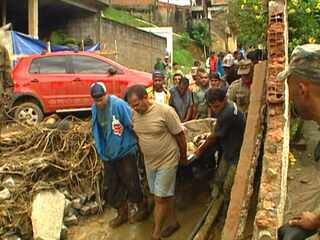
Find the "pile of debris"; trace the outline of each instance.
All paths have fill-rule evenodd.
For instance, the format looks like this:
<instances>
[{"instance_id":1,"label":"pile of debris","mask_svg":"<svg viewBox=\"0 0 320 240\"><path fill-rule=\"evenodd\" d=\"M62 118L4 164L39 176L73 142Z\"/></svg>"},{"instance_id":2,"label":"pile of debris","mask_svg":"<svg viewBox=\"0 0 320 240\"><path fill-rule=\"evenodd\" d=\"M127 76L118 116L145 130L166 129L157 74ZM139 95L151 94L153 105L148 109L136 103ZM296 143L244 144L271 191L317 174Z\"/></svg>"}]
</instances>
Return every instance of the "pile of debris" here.
<instances>
[{"instance_id":1,"label":"pile of debris","mask_svg":"<svg viewBox=\"0 0 320 240\"><path fill-rule=\"evenodd\" d=\"M50 237L44 239L59 239L63 225L69 226L78 222L78 216L94 214L102 210L101 190L102 167L93 144L89 122L68 118L49 126L43 125L31 127L23 125L23 130L13 133L2 134L0 138L0 238L3 239L7 236L14 234L25 239L31 239L33 234L35 239L43 239L45 226L39 230L39 224L44 225L47 221L52 230L54 221L56 221L57 231Z\"/></svg>"}]
</instances>

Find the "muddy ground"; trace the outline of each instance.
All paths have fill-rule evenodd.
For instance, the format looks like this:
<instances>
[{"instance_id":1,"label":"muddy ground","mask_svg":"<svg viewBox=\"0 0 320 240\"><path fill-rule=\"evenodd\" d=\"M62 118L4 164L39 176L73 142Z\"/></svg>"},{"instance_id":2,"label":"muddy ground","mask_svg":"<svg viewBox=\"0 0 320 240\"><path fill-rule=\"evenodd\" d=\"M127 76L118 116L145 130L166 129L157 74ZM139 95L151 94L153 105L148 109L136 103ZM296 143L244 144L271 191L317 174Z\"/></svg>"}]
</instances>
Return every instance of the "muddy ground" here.
<instances>
[{"instance_id":1,"label":"muddy ground","mask_svg":"<svg viewBox=\"0 0 320 240\"><path fill-rule=\"evenodd\" d=\"M69 229L68 239L71 240L124 240L122 239L131 240L149 240L151 235L153 222L151 214L148 219L143 222L134 224L126 224L116 229L111 229L108 227L108 223L116 214L115 210L107 208L102 215L92 217L88 219L81 221L80 224ZM178 212L178 216L181 226L180 230L171 237L166 239L173 240L186 240L189 236L208 206L210 199L208 181L201 181L193 180L186 184L179 184L177 187L177 195L176 199Z\"/></svg>"},{"instance_id":2,"label":"muddy ground","mask_svg":"<svg viewBox=\"0 0 320 240\"><path fill-rule=\"evenodd\" d=\"M293 154L294 154L297 161L294 166L289 166L288 179L288 192L286 209L285 222L293 216L303 211L309 210L313 210L318 207L320 208L320 162L314 162L314 150L316 145L320 139L320 135L319 126L314 122L309 121L304 123L303 132L307 145L307 149L304 151L300 151L292 149Z\"/></svg>"},{"instance_id":3,"label":"muddy ground","mask_svg":"<svg viewBox=\"0 0 320 240\"><path fill-rule=\"evenodd\" d=\"M307 149L304 151L293 149L291 150L294 154L297 160L295 165L289 167L288 178L288 193L285 218L286 221L293 216L304 210L312 210L319 206L320 208L320 163L315 162L313 158L313 152L316 145L320 139L319 128L315 122L305 122L304 129L304 134L307 144ZM131 240L146 240L150 239L150 235L152 228L152 217L141 223L131 225L127 224L117 229L113 230L108 227L108 222L115 214L114 210L108 209L101 215L92 217L88 219L81 221L79 225L69 229L69 239L74 240L83 240L87 239L98 240L120 240L124 239ZM177 201L178 213L182 228L169 239L180 240L186 240L189 236L207 207L209 203L209 191L207 182L192 181L191 183L178 187Z\"/></svg>"}]
</instances>

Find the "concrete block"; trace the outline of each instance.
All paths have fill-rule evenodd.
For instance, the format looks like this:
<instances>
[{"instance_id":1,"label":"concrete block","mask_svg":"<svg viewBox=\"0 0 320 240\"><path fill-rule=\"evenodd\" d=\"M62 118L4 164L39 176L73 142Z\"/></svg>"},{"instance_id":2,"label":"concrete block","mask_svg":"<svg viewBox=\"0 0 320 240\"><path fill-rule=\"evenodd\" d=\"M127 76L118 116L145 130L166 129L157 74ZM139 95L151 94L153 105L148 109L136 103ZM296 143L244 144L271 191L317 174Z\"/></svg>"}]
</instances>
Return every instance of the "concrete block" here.
<instances>
[{"instance_id":1,"label":"concrete block","mask_svg":"<svg viewBox=\"0 0 320 240\"><path fill-rule=\"evenodd\" d=\"M80 210L80 214L83 216L87 216L91 214L91 207L88 205L83 206Z\"/></svg>"},{"instance_id":2,"label":"concrete block","mask_svg":"<svg viewBox=\"0 0 320 240\"><path fill-rule=\"evenodd\" d=\"M0 193L0 202L4 201L5 200L10 199L11 193L10 195L10 191L6 188L5 188L1 190Z\"/></svg>"},{"instance_id":3,"label":"concrete block","mask_svg":"<svg viewBox=\"0 0 320 240\"><path fill-rule=\"evenodd\" d=\"M66 199L65 200L65 205L64 212L64 216L67 216L72 208L72 202L70 200Z\"/></svg>"},{"instance_id":4,"label":"concrete block","mask_svg":"<svg viewBox=\"0 0 320 240\"><path fill-rule=\"evenodd\" d=\"M64 224L68 227L73 225L77 225L79 221L76 215L70 215L72 216L68 216L64 218Z\"/></svg>"},{"instance_id":5,"label":"concrete block","mask_svg":"<svg viewBox=\"0 0 320 240\"><path fill-rule=\"evenodd\" d=\"M97 202L93 202L89 204L91 216L92 215L98 214L97 213L99 209L99 206Z\"/></svg>"},{"instance_id":6,"label":"concrete block","mask_svg":"<svg viewBox=\"0 0 320 240\"><path fill-rule=\"evenodd\" d=\"M32 205L32 212L31 217L33 229L33 235L35 240L59 240L60 238L63 220L64 211L65 203L65 196L61 193L57 191L44 191L37 194L34 199Z\"/></svg>"},{"instance_id":7,"label":"concrete block","mask_svg":"<svg viewBox=\"0 0 320 240\"><path fill-rule=\"evenodd\" d=\"M75 199L72 201L72 207L78 210L80 210L82 207L81 199L79 198Z\"/></svg>"},{"instance_id":8,"label":"concrete block","mask_svg":"<svg viewBox=\"0 0 320 240\"><path fill-rule=\"evenodd\" d=\"M3 181L2 184L3 186L7 188L11 188L15 186L15 181L12 176L6 176Z\"/></svg>"}]
</instances>

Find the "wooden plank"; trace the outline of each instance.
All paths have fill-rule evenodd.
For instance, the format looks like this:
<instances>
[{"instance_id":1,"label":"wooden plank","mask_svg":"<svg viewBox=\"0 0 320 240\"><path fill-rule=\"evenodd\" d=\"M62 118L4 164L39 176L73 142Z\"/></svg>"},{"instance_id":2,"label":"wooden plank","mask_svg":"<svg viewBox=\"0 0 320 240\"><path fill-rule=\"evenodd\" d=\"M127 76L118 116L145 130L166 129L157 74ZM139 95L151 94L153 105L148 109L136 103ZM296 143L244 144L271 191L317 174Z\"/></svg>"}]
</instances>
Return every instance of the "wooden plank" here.
<instances>
[{"instance_id":1,"label":"wooden plank","mask_svg":"<svg viewBox=\"0 0 320 240\"><path fill-rule=\"evenodd\" d=\"M207 240L209 236L210 231L217 216L223 204L224 198L222 194L219 198L214 201L213 200L212 206L208 214L204 223L196 235L193 240Z\"/></svg>"},{"instance_id":2,"label":"wooden plank","mask_svg":"<svg viewBox=\"0 0 320 240\"><path fill-rule=\"evenodd\" d=\"M230 202L226 219L221 238L222 240L241 239L246 222L251 196L252 197L254 176L261 147L264 118L265 92L266 62L256 64L254 73L253 82L251 89L250 103L249 107L243 144L241 150L240 157L235 177L234 184L232 188Z\"/></svg>"},{"instance_id":3,"label":"wooden plank","mask_svg":"<svg viewBox=\"0 0 320 240\"><path fill-rule=\"evenodd\" d=\"M289 153L289 109L288 88L286 82L277 80L276 75L284 69L287 63L287 35L287 17L286 13L287 7L287 0L279 0L277 1L269 1L268 47L267 88L266 98L268 107L267 128L264 146L264 151L261 180L259 194L257 209L254 226L253 239L260 240L260 239L271 240L277 239L277 230L282 224L284 212L287 188L288 155Z\"/></svg>"}]
</instances>

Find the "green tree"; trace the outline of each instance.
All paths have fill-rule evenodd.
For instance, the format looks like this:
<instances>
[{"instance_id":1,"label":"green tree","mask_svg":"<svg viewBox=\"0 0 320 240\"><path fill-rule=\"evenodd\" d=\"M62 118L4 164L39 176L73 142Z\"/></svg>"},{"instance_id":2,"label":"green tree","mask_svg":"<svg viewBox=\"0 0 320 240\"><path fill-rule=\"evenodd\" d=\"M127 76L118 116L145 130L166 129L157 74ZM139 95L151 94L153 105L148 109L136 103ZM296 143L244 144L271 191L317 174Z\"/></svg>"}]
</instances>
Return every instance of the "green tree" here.
<instances>
[{"instance_id":1,"label":"green tree","mask_svg":"<svg viewBox=\"0 0 320 240\"><path fill-rule=\"evenodd\" d=\"M290 53L297 45L308 43L319 43L320 39L320 0L289 0L288 5L288 11L289 33L289 49Z\"/></svg>"},{"instance_id":2,"label":"green tree","mask_svg":"<svg viewBox=\"0 0 320 240\"><path fill-rule=\"evenodd\" d=\"M238 43L246 47L251 46L256 46L259 44L265 45L266 41L267 12L266 9L266 0L230 0L229 3L229 10L227 18L228 24L230 29L232 33L238 36Z\"/></svg>"},{"instance_id":3,"label":"green tree","mask_svg":"<svg viewBox=\"0 0 320 240\"><path fill-rule=\"evenodd\" d=\"M239 44L246 46L261 44L265 45L266 36L267 28L266 30L267 22L267 0L231 0L229 3L228 24L231 31L238 36L238 40ZM320 41L320 0L288 0L288 13L289 35L289 51L291 52L295 46L307 43L315 43Z\"/></svg>"},{"instance_id":4,"label":"green tree","mask_svg":"<svg viewBox=\"0 0 320 240\"><path fill-rule=\"evenodd\" d=\"M198 42L199 45L204 49L204 53L206 54L211 45L212 41L212 39L209 28L209 24L208 23L203 21L199 21L193 25L192 32L192 39L193 39Z\"/></svg>"}]
</instances>

